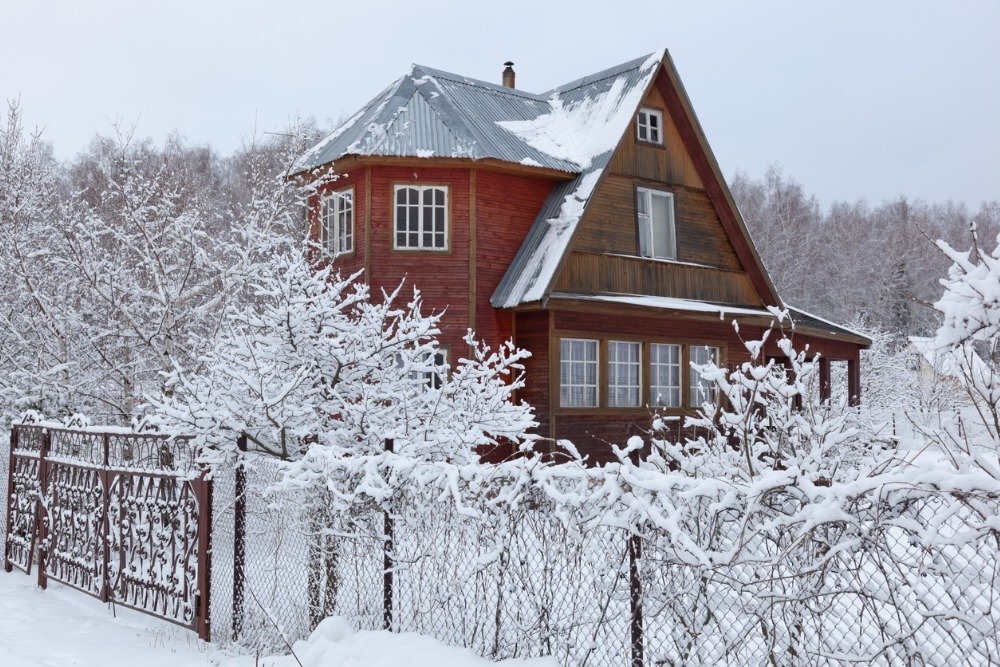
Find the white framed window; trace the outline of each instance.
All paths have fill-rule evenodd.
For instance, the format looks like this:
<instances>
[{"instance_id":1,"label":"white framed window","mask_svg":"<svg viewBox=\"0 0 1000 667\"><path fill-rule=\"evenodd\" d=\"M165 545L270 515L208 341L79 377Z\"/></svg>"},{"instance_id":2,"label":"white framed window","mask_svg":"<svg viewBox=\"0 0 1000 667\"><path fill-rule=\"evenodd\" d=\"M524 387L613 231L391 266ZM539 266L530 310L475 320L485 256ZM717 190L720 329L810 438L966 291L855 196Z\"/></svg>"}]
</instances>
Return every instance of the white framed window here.
<instances>
[{"instance_id":1,"label":"white framed window","mask_svg":"<svg viewBox=\"0 0 1000 667\"><path fill-rule=\"evenodd\" d=\"M349 188L325 195L321 201L320 245L334 255L350 253L353 249L354 226L353 205L354 188Z\"/></svg>"},{"instance_id":2,"label":"white framed window","mask_svg":"<svg viewBox=\"0 0 1000 667\"><path fill-rule=\"evenodd\" d=\"M434 351L432 360L429 352L424 354L416 361L418 368L409 371L406 376L412 380L422 380L421 387L427 389L440 389L446 379L450 369L448 348L442 347ZM397 367L402 367L404 363L403 355L397 353L396 358Z\"/></svg>"},{"instance_id":3,"label":"white framed window","mask_svg":"<svg viewBox=\"0 0 1000 667\"><path fill-rule=\"evenodd\" d=\"M676 259L676 237L673 194L667 192L641 187L636 190L637 201L636 206L640 256L663 259Z\"/></svg>"},{"instance_id":4,"label":"white framed window","mask_svg":"<svg viewBox=\"0 0 1000 667\"><path fill-rule=\"evenodd\" d=\"M637 136L638 140L662 145L663 141L663 119L662 112L655 109L643 107L638 113L637 120Z\"/></svg>"},{"instance_id":5,"label":"white framed window","mask_svg":"<svg viewBox=\"0 0 1000 667\"><path fill-rule=\"evenodd\" d=\"M609 341L607 350L608 364L608 407L639 407L641 400L641 344L637 342Z\"/></svg>"},{"instance_id":6,"label":"white framed window","mask_svg":"<svg viewBox=\"0 0 1000 667\"><path fill-rule=\"evenodd\" d=\"M598 407L599 368L598 357L599 344L598 340L565 338L560 340L560 406L565 407Z\"/></svg>"},{"instance_id":7,"label":"white framed window","mask_svg":"<svg viewBox=\"0 0 1000 667\"><path fill-rule=\"evenodd\" d=\"M703 402L716 399L714 386L707 381L702 379L701 372L691 367L689 387L690 393L689 400L691 407L699 407ZM692 364L704 365L710 362L719 363L719 348L711 346L691 346L689 350L690 354L690 360Z\"/></svg>"},{"instance_id":8,"label":"white framed window","mask_svg":"<svg viewBox=\"0 0 1000 667\"><path fill-rule=\"evenodd\" d=\"M650 347L650 402L652 406L677 408L681 407L681 346L676 344L668 344L652 343Z\"/></svg>"},{"instance_id":9,"label":"white framed window","mask_svg":"<svg viewBox=\"0 0 1000 667\"><path fill-rule=\"evenodd\" d=\"M395 185L394 226L394 248L406 250L447 250L447 235L448 187L442 186Z\"/></svg>"}]
</instances>

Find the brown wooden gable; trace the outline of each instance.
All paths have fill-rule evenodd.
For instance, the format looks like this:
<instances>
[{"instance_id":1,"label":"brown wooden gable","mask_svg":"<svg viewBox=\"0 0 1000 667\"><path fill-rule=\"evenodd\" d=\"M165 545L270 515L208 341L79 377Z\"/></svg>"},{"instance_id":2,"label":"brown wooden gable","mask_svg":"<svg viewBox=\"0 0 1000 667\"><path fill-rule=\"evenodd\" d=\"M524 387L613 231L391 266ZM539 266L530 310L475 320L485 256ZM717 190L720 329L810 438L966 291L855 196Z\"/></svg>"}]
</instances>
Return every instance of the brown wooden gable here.
<instances>
[{"instance_id":1,"label":"brown wooden gable","mask_svg":"<svg viewBox=\"0 0 1000 667\"><path fill-rule=\"evenodd\" d=\"M586 208L549 292L647 294L752 306L778 303L777 297L751 242L725 183L667 56L641 104L664 111L664 146L657 146L637 141L634 121L628 126ZM635 214L635 187L648 186L669 191L674 194L678 252L677 262L638 258L638 233Z\"/></svg>"}]
</instances>

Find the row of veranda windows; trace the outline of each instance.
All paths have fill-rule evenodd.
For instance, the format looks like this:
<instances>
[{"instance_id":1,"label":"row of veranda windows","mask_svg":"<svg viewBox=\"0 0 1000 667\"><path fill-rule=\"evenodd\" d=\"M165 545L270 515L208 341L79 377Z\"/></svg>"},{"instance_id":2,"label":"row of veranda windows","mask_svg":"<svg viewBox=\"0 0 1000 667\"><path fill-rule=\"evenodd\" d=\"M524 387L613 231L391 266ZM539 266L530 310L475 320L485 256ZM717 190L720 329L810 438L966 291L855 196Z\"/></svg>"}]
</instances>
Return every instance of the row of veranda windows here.
<instances>
[{"instance_id":1,"label":"row of veranda windows","mask_svg":"<svg viewBox=\"0 0 1000 667\"><path fill-rule=\"evenodd\" d=\"M422 250L440 251L448 249L448 186L432 186L396 185L394 193L394 234L393 247L397 250ZM677 258L674 201L672 193L640 186L636 191L636 210L640 256L671 260ZM320 245L333 255L349 254L354 248L354 189L349 188L325 195L321 201L320 218Z\"/></svg>"},{"instance_id":2,"label":"row of veranda windows","mask_svg":"<svg viewBox=\"0 0 1000 667\"><path fill-rule=\"evenodd\" d=\"M688 407L698 407L714 396L711 385L701 377L701 373L693 368L683 369L683 345L670 343L650 343L644 360L644 344L634 341L608 341L605 368L601 368L600 341L595 339L563 338L560 342L560 407L600 407L601 382L607 383L606 408L642 408L644 385L648 382L650 407L676 408ZM719 347L690 344L687 348L690 363L701 365L719 361ZM685 375L687 379L686 393L684 385Z\"/></svg>"}]
</instances>

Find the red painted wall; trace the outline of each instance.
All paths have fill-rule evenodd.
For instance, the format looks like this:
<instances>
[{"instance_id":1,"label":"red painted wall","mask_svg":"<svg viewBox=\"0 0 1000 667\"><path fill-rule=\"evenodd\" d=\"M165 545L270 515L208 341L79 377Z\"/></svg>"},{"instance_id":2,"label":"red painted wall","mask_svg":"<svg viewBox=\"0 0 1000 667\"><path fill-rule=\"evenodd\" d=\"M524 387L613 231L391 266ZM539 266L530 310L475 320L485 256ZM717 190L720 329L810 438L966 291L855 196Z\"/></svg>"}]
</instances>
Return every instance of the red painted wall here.
<instances>
[{"instance_id":1,"label":"red painted wall","mask_svg":"<svg viewBox=\"0 0 1000 667\"><path fill-rule=\"evenodd\" d=\"M498 311L492 308L490 299L552 189L552 181L478 170L476 178L476 212L477 218L476 269L476 330L478 337L495 346L511 338L513 315L508 311Z\"/></svg>"}]
</instances>

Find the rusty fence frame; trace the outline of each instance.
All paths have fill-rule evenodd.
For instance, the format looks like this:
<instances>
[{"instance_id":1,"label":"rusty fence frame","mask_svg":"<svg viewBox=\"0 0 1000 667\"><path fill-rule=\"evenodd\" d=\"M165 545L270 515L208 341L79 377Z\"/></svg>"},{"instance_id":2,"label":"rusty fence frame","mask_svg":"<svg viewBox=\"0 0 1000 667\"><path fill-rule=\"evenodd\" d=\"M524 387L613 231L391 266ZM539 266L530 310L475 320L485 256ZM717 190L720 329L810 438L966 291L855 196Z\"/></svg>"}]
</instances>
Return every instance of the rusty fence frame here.
<instances>
[{"instance_id":1,"label":"rusty fence frame","mask_svg":"<svg viewBox=\"0 0 1000 667\"><path fill-rule=\"evenodd\" d=\"M11 427L7 476L6 513L7 525L4 537L3 570L10 573L15 567L29 575L36 566L38 587L45 589L50 578L107 603L130 608L196 631L201 640L211 640L210 598L213 483L204 470L180 469L169 446L187 446L190 438L151 434L133 434L117 431L82 430L34 424L16 424ZM193 555L196 572L192 589L185 580L183 597L173 600L174 614L167 613L176 592L138 576L126 576L126 510L121 506L136 497L122 498L125 491L156 492L146 503L170 504L163 496L164 489L177 491L180 504L197 509L195 534L191 540L191 526L177 515L149 516L150 526L139 534L148 536L138 548L152 564L154 547L153 523L170 524L167 530L179 534L186 557ZM54 466L65 474L98 481L84 492L99 496L99 518L89 526L85 539L75 534L80 522L75 522L64 531L54 530L47 506ZM52 565L52 543L57 538L68 540L73 553L81 552L101 560L89 566L73 564ZM119 451L112 452L111 441L124 450L149 445L157 461L150 467L127 467ZM53 435L90 446L90 461L78 451L53 451ZM117 577L112 581L112 556L118 554ZM16 522L17 508L27 509L27 516ZM112 488L118 491L118 505L111 507ZM37 479L27 479L32 467L37 468ZM30 539L27 549L22 544L30 531ZM68 494L81 492L79 488L68 488ZM153 596L153 606L141 603ZM118 517L118 525L112 525L112 517ZM13 534L20 529L20 541ZM162 599L163 613L157 610ZM77 576L66 576L67 569ZM190 610L190 620L183 619Z\"/></svg>"}]
</instances>

